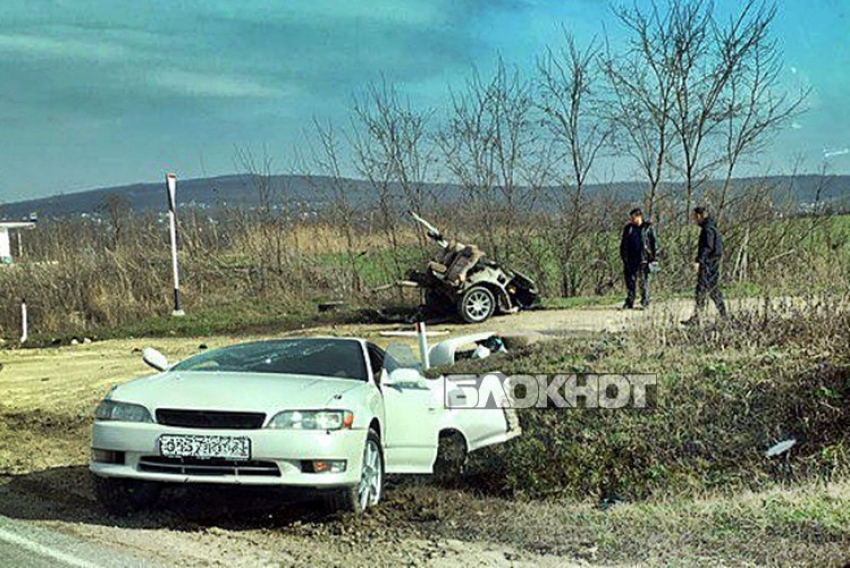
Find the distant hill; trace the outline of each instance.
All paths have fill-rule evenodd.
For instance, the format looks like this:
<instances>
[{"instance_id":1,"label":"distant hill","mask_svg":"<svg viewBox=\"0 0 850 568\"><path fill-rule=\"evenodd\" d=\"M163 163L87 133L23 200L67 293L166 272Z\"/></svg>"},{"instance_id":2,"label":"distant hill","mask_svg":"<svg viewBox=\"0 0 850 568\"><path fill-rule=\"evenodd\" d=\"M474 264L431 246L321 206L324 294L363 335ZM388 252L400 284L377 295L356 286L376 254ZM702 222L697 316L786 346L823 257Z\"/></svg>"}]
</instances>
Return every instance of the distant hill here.
<instances>
[{"instance_id":1,"label":"distant hill","mask_svg":"<svg viewBox=\"0 0 850 568\"><path fill-rule=\"evenodd\" d=\"M136 212L164 211L168 205L164 182L137 184L58 194L50 197L0 204L0 219L22 219L35 212L41 217L64 217L96 214L114 195ZM259 205L258 192L249 174L182 180L178 181L178 203L182 208L215 209L220 207L253 208ZM789 194L803 209L817 199L832 202L846 210L850 205L850 175L838 176L803 175L794 177L776 176L765 179L745 178L734 180L734 186L739 187L765 182L787 190ZM274 200L274 205L302 210L319 210L326 204L331 187L331 179L319 176L272 176L270 183L279 198ZM646 184L639 182L618 182L608 185L588 186L588 194L606 194L631 203L639 202ZM348 197L353 203L363 205L375 199L366 180L346 180ZM463 192L460 186L444 184L428 186L441 200L449 202L461 199ZM402 195L401 188L395 188L394 193Z\"/></svg>"}]
</instances>

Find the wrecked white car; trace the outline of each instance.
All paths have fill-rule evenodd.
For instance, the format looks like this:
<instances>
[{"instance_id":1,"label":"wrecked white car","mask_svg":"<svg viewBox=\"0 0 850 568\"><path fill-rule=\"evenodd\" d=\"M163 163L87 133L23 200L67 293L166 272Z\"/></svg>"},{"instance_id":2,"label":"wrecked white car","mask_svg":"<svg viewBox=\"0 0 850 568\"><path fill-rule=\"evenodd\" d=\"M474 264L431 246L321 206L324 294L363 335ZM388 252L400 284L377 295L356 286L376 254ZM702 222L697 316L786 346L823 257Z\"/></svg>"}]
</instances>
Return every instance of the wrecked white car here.
<instances>
[{"instance_id":1,"label":"wrecked white car","mask_svg":"<svg viewBox=\"0 0 850 568\"><path fill-rule=\"evenodd\" d=\"M447 409L444 403L446 381L424 378L407 347L384 350L364 340L351 338L291 338L243 343L208 351L170 366L161 352L145 349L144 360L162 372L114 387L97 407L93 428L90 469L94 475L97 497L111 512L128 513L154 504L164 483L204 483L287 486L321 490L331 509L359 512L380 502L385 473L427 474L453 461L445 455L468 452L505 441L520 434L518 423L502 409Z\"/></svg>"}]
</instances>

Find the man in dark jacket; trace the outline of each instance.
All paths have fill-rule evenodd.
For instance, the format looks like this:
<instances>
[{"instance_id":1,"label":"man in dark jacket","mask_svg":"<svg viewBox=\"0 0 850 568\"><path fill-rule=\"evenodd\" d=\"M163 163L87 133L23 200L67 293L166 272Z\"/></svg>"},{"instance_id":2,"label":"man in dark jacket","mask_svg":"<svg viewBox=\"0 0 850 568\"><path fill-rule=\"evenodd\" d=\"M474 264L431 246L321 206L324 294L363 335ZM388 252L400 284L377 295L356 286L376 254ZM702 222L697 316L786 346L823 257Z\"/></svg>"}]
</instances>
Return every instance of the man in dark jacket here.
<instances>
[{"instance_id":1,"label":"man in dark jacket","mask_svg":"<svg viewBox=\"0 0 850 568\"><path fill-rule=\"evenodd\" d=\"M698 241L697 253L693 267L697 275L697 280L695 294L695 313L691 318L682 322L687 325L698 323L700 315L706 303L707 296L711 296L721 318L725 319L727 315L723 294L719 288L719 274L720 262L723 251L723 241L715 222L713 218L709 216L705 208L696 206L693 211L693 220L701 229Z\"/></svg>"},{"instance_id":2,"label":"man in dark jacket","mask_svg":"<svg viewBox=\"0 0 850 568\"><path fill-rule=\"evenodd\" d=\"M620 247L620 253L624 268L624 275L627 293L624 309L633 309L635 300L637 283L639 282L641 295L641 308L647 307L650 301L648 284L649 264L656 261L657 251L657 241L654 229L650 222L644 221L641 209L637 207L630 212L630 222L623 228Z\"/></svg>"}]
</instances>

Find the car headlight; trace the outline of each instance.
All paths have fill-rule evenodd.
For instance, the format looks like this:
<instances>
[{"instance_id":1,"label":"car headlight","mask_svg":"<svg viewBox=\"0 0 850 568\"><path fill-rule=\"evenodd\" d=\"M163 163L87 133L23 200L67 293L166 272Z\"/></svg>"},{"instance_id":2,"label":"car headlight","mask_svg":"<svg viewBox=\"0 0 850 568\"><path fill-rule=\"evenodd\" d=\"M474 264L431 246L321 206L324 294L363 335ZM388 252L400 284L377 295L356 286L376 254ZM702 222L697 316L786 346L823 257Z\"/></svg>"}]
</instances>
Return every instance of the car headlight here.
<instances>
[{"instance_id":1,"label":"car headlight","mask_svg":"<svg viewBox=\"0 0 850 568\"><path fill-rule=\"evenodd\" d=\"M281 412L274 416L267 426L268 428L277 429L320 430L335 430L351 428L353 421L353 413L345 410L295 410Z\"/></svg>"},{"instance_id":2,"label":"car headlight","mask_svg":"<svg viewBox=\"0 0 850 568\"><path fill-rule=\"evenodd\" d=\"M102 400L95 410L95 419L100 420L131 422L152 423L153 419L149 411L143 406L136 404L127 403L110 400Z\"/></svg>"}]
</instances>

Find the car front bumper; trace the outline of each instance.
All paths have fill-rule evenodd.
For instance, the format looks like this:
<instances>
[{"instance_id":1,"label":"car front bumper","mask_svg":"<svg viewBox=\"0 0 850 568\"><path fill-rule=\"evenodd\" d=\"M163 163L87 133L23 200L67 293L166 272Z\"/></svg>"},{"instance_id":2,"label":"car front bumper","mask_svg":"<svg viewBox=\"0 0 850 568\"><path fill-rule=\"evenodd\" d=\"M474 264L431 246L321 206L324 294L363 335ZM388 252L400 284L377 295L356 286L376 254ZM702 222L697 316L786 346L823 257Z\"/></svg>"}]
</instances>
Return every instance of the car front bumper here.
<instances>
[{"instance_id":1,"label":"car front bumper","mask_svg":"<svg viewBox=\"0 0 850 568\"><path fill-rule=\"evenodd\" d=\"M89 469L97 476L177 483L208 483L313 487L317 488L354 485L359 482L366 436L366 430L313 431L264 429L260 430L234 430L192 429L166 426L159 424L95 421L92 431L92 449L112 452L121 457L119 463L91 460ZM159 439L164 434L245 437L251 440L251 456L249 462L229 462L228 466L219 466L221 460L193 460L184 467L180 459L164 460L160 454ZM315 460L346 460L345 472L310 473L302 467L304 462Z\"/></svg>"}]
</instances>

